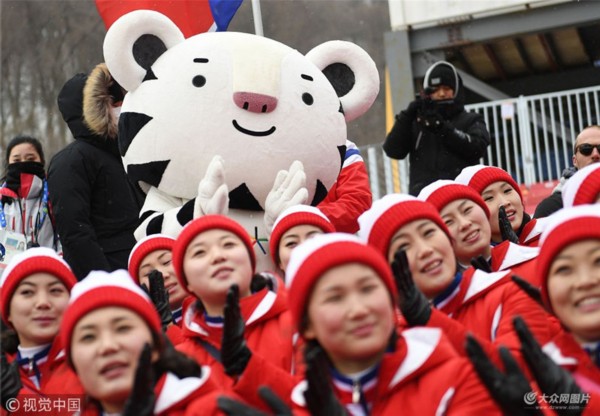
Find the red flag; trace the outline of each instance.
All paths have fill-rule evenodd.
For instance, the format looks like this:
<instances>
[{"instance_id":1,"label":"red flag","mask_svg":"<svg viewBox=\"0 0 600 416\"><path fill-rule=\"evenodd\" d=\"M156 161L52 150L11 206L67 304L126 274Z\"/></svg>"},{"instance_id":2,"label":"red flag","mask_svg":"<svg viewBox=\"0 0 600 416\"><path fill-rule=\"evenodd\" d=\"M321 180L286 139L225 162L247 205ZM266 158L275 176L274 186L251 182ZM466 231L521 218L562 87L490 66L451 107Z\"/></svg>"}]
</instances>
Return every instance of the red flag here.
<instances>
[{"instance_id":1,"label":"red flag","mask_svg":"<svg viewBox=\"0 0 600 416\"><path fill-rule=\"evenodd\" d=\"M96 0L96 6L107 30L118 18L131 11L143 9L157 11L169 17L179 28L186 38L196 34L211 31L224 31L233 17L243 0Z\"/></svg>"}]
</instances>

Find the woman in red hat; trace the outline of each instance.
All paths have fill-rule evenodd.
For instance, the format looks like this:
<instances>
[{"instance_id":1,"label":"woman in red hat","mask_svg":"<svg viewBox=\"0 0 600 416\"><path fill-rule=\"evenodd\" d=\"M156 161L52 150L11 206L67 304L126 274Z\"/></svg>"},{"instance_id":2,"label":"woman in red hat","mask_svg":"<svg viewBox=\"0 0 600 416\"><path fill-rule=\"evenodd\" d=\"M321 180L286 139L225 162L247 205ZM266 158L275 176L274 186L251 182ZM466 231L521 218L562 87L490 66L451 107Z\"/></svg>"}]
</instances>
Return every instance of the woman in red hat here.
<instances>
[{"instance_id":1,"label":"woman in red hat","mask_svg":"<svg viewBox=\"0 0 600 416\"><path fill-rule=\"evenodd\" d=\"M533 247L537 246L541 233L546 222L544 219L532 219L525 211L523 199L519 186L509 173L499 167L480 165L465 167L455 179L458 183L472 187L484 200L490 211L490 223L492 231L492 244L498 244L508 238L515 243Z\"/></svg>"},{"instance_id":2,"label":"woman in red hat","mask_svg":"<svg viewBox=\"0 0 600 416\"><path fill-rule=\"evenodd\" d=\"M255 274L256 261L252 241L246 230L236 221L221 215L207 215L196 219L186 225L178 237L173 250L173 263L181 286L197 299L184 307L182 328L184 340L177 348L199 362L208 364L219 384L226 389L233 389L250 402L267 409L257 393L257 387L261 384L268 384L282 397L288 396L294 384L293 374L296 361L292 326L287 304L287 296L279 279L271 275Z\"/></svg>"},{"instance_id":3,"label":"woman in red hat","mask_svg":"<svg viewBox=\"0 0 600 416\"><path fill-rule=\"evenodd\" d=\"M152 284L150 276L154 270L161 273L164 289L168 297L168 305L156 305L158 310L162 310L161 317L165 314L166 322L162 324L166 327L166 333L172 343L176 345L182 342L181 327L183 304L184 300L189 297L185 289L181 287L175 273L172 260L172 251L175 239L169 236L160 234L152 234L138 241L131 251L128 262L128 269L131 276L137 283L150 289Z\"/></svg>"},{"instance_id":4,"label":"woman in red hat","mask_svg":"<svg viewBox=\"0 0 600 416\"><path fill-rule=\"evenodd\" d=\"M12 330L4 333L2 343L3 351L1 359L5 360L4 352L8 352L7 361L2 363L3 381L7 371L13 371L12 375L19 375L21 389L18 398L20 407L24 404L23 400L29 395L66 394L79 395L83 392L76 376L65 363L63 347L58 334L71 291L76 279L68 265L52 249L40 247L30 249L14 257L2 275L0 297L2 319ZM3 385L3 406L16 391L9 392L8 386ZM19 387L19 381L14 380L12 387Z\"/></svg>"},{"instance_id":5,"label":"woman in red hat","mask_svg":"<svg viewBox=\"0 0 600 416\"><path fill-rule=\"evenodd\" d=\"M184 355L175 351L163 335L160 318L147 294L130 279L124 270L114 272L94 271L73 287L71 300L65 312L61 332L67 360L77 374L85 391L85 396L81 404L80 415L183 415L188 407L202 405L203 415L220 414L216 407L216 397L223 394L212 381L210 368L200 366Z\"/></svg>"},{"instance_id":6,"label":"woman in red hat","mask_svg":"<svg viewBox=\"0 0 600 416\"><path fill-rule=\"evenodd\" d=\"M452 415L500 414L475 375L472 367L464 357L460 357L439 328L414 328L398 331L396 310L397 290L388 264L382 255L352 235L337 233L316 236L299 246L292 254L288 270L290 309L297 329L306 342L307 354L307 382L299 383L293 392L292 398L298 414L305 414L307 410L321 414L341 414L340 406L351 415L397 415L399 411L404 414L435 415L439 414ZM312 377L315 366L324 366L319 377ZM336 400L326 399L330 391ZM315 410L315 403L321 403L323 407Z\"/></svg>"},{"instance_id":7,"label":"woman in red hat","mask_svg":"<svg viewBox=\"0 0 600 416\"><path fill-rule=\"evenodd\" d=\"M450 233L453 248L461 269L465 270L471 266L471 261L481 256L488 263L490 271L498 271L511 269L513 273L523 278L537 287L542 283L536 270L534 260L540 251L538 247L526 247L506 240L494 246L490 244L492 233L490 223L490 210L479 194L471 187L449 180L439 180L427 186L419 194L418 198L433 204L440 214Z\"/></svg>"},{"instance_id":8,"label":"woman in red hat","mask_svg":"<svg viewBox=\"0 0 600 416\"><path fill-rule=\"evenodd\" d=\"M275 221L269 240L270 250L274 263L279 269L285 273L291 254L292 250L307 239L319 234L334 232L335 228L331 222L318 208L306 205L297 205L284 210Z\"/></svg>"},{"instance_id":9,"label":"woman in red hat","mask_svg":"<svg viewBox=\"0 0 600 416\"><path fill-rule=\"evenodd\" d=\"M364 213L359 219L361 238L375 248L393 264L398 262L397 251L405 251L408 265L401 265L405 285L400 287L404 300L400 305L405 319L410 326L440 327L444 330L459 353L463 354L467 332L475 335L496 363L501 363L494 345L506 345L522 364L519 339L512 328L512 317L521 315L541 344L547 343L558 329L549 319L543 308L512 282L510 270L490 273L470 268L463 272L459 271L452 246L450 233L436 209L432 204L407 195L391 194L375 202L370 210Z\"/></svg>"}]
</instances>

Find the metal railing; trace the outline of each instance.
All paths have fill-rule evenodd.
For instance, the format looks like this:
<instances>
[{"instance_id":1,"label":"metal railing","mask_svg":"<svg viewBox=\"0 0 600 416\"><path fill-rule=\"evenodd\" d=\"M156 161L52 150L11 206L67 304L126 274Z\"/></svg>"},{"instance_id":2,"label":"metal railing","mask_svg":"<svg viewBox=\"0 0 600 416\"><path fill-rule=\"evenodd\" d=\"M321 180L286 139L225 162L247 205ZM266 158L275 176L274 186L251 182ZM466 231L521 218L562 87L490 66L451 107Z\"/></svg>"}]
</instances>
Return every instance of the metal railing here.
<instances>
[{"instance_id":1,"label":"metal railing","mask_svg":"<svg viewBox=\"0 0 600 416\"><path fill-rule=\"evenodd\" d=\"M530 186L535 183L555 180L559 179L563 170L570 165L573 152L573 144L579 132L586 126L600 124L600 108L599 99L600 87L591 87L553 93L534 95L470 105L466 106L467 110L482 113L491 136L491 144L488 148L487 155L481 160L483 164L501 167L510 173L518 183ZM359 148L368 167L374 199L393 192L408 192L408 159L397 161L386 157L380 143Z\"/></svg>"}]
</instances>

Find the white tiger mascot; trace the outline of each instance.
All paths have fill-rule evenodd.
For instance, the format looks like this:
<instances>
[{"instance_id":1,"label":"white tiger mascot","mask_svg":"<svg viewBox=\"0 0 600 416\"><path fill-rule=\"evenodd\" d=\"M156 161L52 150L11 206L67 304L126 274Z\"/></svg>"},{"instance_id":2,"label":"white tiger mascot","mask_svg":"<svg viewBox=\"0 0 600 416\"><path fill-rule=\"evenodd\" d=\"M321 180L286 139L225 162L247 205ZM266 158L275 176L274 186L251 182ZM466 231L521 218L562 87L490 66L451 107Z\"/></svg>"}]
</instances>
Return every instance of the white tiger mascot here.
<instances>
[{"instance_id":1,"label":"white tiger mascot","mask_svg":"<svg viewBox=\"0 0 600 416\"><path fill-rule=\"evenodd\" d=\"M258 271L271 268L267 239L271 226L281 211L292 205L303 203L316 205L324 198L338 176L346 149L346 122L366 113L379 92L379 77L374 62L364 50L350 42L332 41L321 44L305 55L277 41L250 34L230 32L203 33L185 39L178 27L164 15L153 11L139 10L124 15L111 26L104 41L104 57L109 70L117 82L127 91L119 118L119 147L128 174L147 194L136 239L158 232L176 236L185 224L193 218L207 214L226 214L243 224L256 242Z\"/></svg>"}]
</instances>

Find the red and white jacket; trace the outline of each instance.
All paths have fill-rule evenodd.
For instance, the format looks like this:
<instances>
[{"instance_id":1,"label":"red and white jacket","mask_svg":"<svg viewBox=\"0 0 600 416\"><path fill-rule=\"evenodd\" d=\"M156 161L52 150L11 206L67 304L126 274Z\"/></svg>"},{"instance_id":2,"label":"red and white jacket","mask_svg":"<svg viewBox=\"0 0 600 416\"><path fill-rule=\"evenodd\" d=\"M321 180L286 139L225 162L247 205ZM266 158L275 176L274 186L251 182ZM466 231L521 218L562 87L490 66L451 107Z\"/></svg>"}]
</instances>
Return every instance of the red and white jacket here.
<instances>
[{"instance_id":1,"label":"red and white jacket","mask_svg":"<svg viewBox=\"0 0 600 416\"><path fill-rule=\"evenodd\" d=\"M223 394L211 379L211 369L207 366L202 366L202 377L189 377L181 379L171 373L167 373L162 375L157 382L154 389L156 399L153 414L156 416L178 416L191 415L195 413L188 413L188 408L196 408L199 404L204 411L203 415L217 415L224 414L217 409L216 399L219 395ZM73 416L99 416L104 415L96 402L91 400L84 404L82 409Z\"/></svg>"},{"instance_id":2,"label":"red and white jacket","mask_svg":"<svg viewBox=\"0 0 600 416\"><path fill-rule=\"evenodd\" d=\"M372 203L372 196L368 173L363 159L356 145L347 139L345 157L337 180L329 191L324 200L320 202L317 206L330 220L338 232L356 233L359 229L358 218L361 214L370 208Z\"/></svg>"},{"instance_id":3,"label":"red and white jacket","mask_svg":"<svg viewBox=\"0 0 600 416\"><path fill-rule=\"evenodd\" d=\"M75 372L71 368L66 361L66 357L58 336L51 345L47 354L40 358L35 362L25 363L20 366L21 381L23 386L17 399L20 401L30 395L42 396L51 395L82 395L84 391ZM7 361L10 363L17 359L17 354L7 354ZM35 383L32 379L36 379Z\"/></svg>"},{"instance_id":4,"label":"red and white jacket","mask_svg":"<svg viewBox=\"0 0 600 416\"><path fill-rule=\"evenodd\" d=\"M494 363L502 368L502 363L497 350L498 346L503 345L509 349L526 372L526 366L520 350L520 341L513 327L513 318L518 315L522 317L541 346L552 339L560 329L550 321L548 314L541 306L510 280L511 271L488 273L470 268L463 273L461 281L453 292L443 300L438 302L426 326L441 328L461 355L466 355L464 348L467 334L472 332Z\"/></svg>"},{"instance_id":5,"label":"red and white jacket","mask_svg":"<svg viewBox=\"0 0 600 416\"><path fill-rule=\"evenodd\" d=\"M379 364L376 376L360 387L361 394L352 394L352 388L347 388L334 381L334 394L346 408L349 415L395 416L400 414L413 415L500 415L501 413L478 378L470 362L465 358L459 356L439 328L414 327L401 332L393 352L387 352ZM306 381L302 381L295 388L292 394L292 400L294 404L294 415L308 415L303 394L307 386Z\"/></svg>"},{"instance_id":6,"label":"red and white jacket","mask_svg":"<svg viewBox=\"0 0 600 416\"><path fill-rule=\"evenodd\" d=\"M542 233L548 223L548 217L544 217L542 218L534 218L529 221L525 226L522 231L519 237L519 244L522 245L532 247L537 247Z\"/></svg>"},{"instance_id":7,"label":"red and white jacket","mask_svg":"<svg viewBox=\"0 0 600 416\"><path fill-rule=\"evenodd\" d=\"M537 247L529 247L513 243L509 241L505 241L491 248L491 268L494 272L507 270L510 269L512 274L520 277L537 287L541 287L541 278L536 270L536 264L535 260L541 250Z\"/></svg>"},{"instance_id":8,"label":"red and white jacket","mask_svg":"<svg viewBox=\"0 0 600 416\"><path fill-rule=\"evenodd\" d=\"M203 310L199 309L195 301L184 304L182 329L184 341L175 347L201 364L211 366L213 378L220 388L232 391L245 399L249 403L267 410L269 409L258 395L257 388L262 384L267 384L281 397L287 397L295 384L295 379L292 374L298 362L298 354L293 344L294 337L291 316L287 308L287 297L283 284L279 284L277 292L265 288L249 296L240 299L240 308L245 324L245 338L252 355L242 375L235 380L226 374L222 365L215 355L221 348L222 326L212 326L206 321Z\"/></svg>"}]
</instances>

